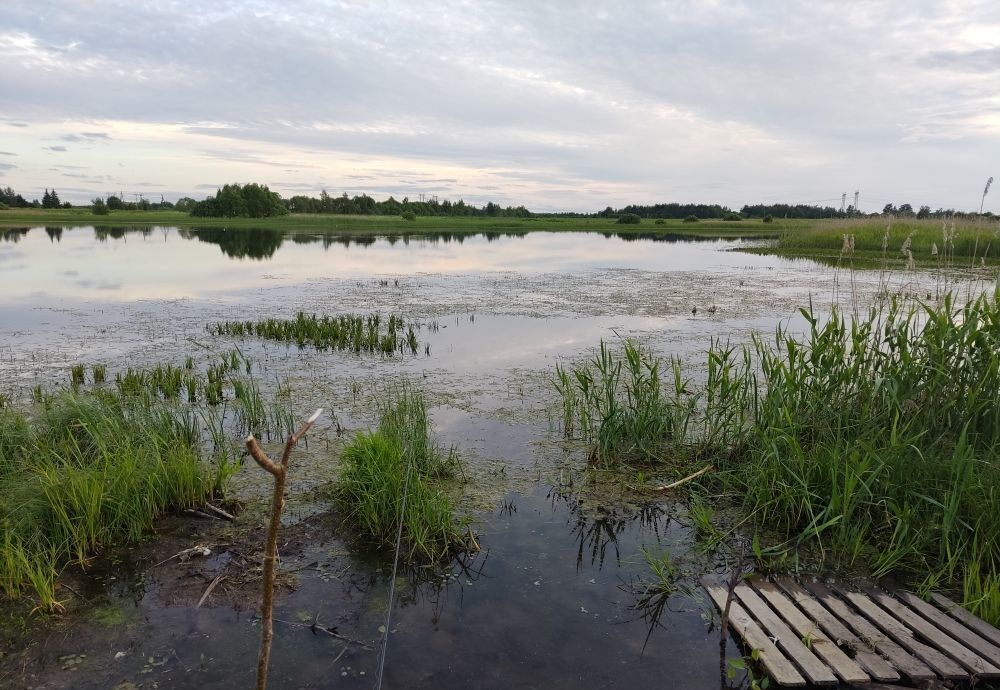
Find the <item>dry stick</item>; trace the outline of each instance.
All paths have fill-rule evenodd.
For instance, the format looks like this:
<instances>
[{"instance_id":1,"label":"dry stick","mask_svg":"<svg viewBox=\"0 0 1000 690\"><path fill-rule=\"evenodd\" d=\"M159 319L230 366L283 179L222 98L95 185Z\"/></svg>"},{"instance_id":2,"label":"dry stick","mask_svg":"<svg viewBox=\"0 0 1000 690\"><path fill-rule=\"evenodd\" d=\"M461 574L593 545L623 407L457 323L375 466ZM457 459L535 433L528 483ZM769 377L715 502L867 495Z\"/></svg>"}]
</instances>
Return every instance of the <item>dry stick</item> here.
<instances>
[{"instance_id":1,"label":"dry stick","mask_svg":"<svg viewBox=\"0 0 1000 690\"><path fill-rule=\"evenodd\" d=\"M685 484L714 469L714 465L709 465L694 473L670 484L660 486L655 489L658 491L664 491L676 488Z\"/></svg>"},{"instance_id":2,"label":"dry stick","mask_svg":"<svg viewBox=\"0 0 1000 690\"><path fill-rule=\"evenodd\" d=\"M214 578L206 589L195 607L200 608L208 598L217 585L221 582L226 579L227 575L221 574Z\"/></svg>"},{"instance_id":3,"label":"dry stick","mask_svg":"<svg viewBox=\"0 0 1000 690\"><path fill-rule=\"evenodd\" d=\"M273 631L273 592L275 581L275 563L277 559L277 539L284 499L284 490L291 451L322 414L322 409L317 409L298 431L287 439L280 464L271 460L261 448L252 434L247 437L246 446L250 454L260 467L274 476L274 489L272 501L272 512L267 537L263 567L263 589L261 613L262 621L262 631L257 673L257 690L265 690L266 686Z\"/></svg>"}]
</instances>

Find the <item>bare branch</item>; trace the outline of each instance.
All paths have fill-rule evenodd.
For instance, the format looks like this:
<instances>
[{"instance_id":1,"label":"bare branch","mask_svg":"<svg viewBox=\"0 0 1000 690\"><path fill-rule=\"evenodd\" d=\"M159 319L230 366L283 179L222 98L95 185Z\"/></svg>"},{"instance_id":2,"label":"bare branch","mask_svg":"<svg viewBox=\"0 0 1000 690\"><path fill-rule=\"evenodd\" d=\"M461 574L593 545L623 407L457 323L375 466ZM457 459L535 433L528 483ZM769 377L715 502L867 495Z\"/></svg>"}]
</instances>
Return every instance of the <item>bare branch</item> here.
<instances>
[{"instance_id":1,"label":"bare branch","mask_svg":"<svg viewBox=\"0 0 1000 690\"><path fill-rule=\"evenodd\" d=\"M275 476L277 476L282 471L280 466L273 462L266 454L252 435L246 438L246 446L250 454L261 468Z\"/></svg>"}]
</instances>

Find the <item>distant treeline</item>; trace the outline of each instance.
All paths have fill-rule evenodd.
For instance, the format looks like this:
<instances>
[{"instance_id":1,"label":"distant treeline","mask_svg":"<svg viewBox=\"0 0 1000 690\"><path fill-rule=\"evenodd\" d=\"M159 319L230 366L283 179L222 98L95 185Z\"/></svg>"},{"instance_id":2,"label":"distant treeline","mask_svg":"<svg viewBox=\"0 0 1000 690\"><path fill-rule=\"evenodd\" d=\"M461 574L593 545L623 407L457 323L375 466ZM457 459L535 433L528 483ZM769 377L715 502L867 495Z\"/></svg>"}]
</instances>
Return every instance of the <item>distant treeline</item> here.
<instances>
[{"instance_id":1,"label":"distant treeline","mask_svg":"<svg viewBox=\"0 0 1000 690\"><path fill-rule=\"evenodd\" d=\"M598 212L533 213L522 205L502 207L492 201L480 207L462 201L439 200L435 197L428 200L411 201L407 196L398 201L392 196L381 202L366 194L332 196L324 190L316 197L301 195L284 198L264 185L252 184L226 184L201 202L186 196L173 203L162 198L156 203L138 195L134 201L126 202L123 195L109 195L93 200L91 207L99 215L119 210L136 211L177 210L198 217L249 217L260 218L296 213L399 216L410 219L420 216L543 218L619 218L632 215L644 219L723 219L727 220L777 218L803 219L844 218L880 215L877 213L865 213L849 206L843 211L835 207L804 204L764 204L744 205L738 212L720 204L684 204L680 203L634 204L615 209L610 206ZM69 202L61 202L56 191L46 189L42 200L28 201L11 187L0 187L0 208L69 208ZM916 209L908 203L897 205L888 203L880 214L918 218L973 218L980 214L940 208L934 210L925 205ZM992 212L986 212L985 217L996 217Z\"/></svg>"},{"instance_id":2,"label":"distant treeline","mask_svg":"<svg viewBox=\"0 0 1000 690\"><path fill-rule=\"evenodd\" d=\"M402 216L406 217L429 216L531 217L531 213L524 206L504 208L490 201L483 208L467 204L462 200L453 203L448 200L411 201L406 197L400 202L390 196L386 201L378 201L365 194L350 197L345 193L338 197L330 196L324 189L317 198L298 194L286 200L263 184L226 184L215 195L193 205L190 209L191 216L206 217L247 217L260 218L295 213Z\"/></svg>"}]
</instances>

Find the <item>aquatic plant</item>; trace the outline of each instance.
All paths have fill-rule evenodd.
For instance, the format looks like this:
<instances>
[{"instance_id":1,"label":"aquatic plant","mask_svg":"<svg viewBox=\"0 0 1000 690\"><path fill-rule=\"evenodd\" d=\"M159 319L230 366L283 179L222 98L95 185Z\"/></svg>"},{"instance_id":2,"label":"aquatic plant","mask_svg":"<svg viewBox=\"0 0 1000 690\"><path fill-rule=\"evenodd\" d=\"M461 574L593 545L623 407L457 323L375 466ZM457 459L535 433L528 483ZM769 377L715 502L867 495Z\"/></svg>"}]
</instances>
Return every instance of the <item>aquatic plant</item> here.
<instances>
[{"instance_id":1,"label":"aquatic plant","mask_svg":"<svg viewBox=\"0 0 1000 690\"><path fill-rule=\"evenodd\" d=\"M255 337L290 344L303 348L309 345L319 350L337 350L388 356L408 350L415 356L419 348L415 323L406 324L401 317L391 314L384 318L378 313L366 315L349 314L320 317L299 312L294 319L268 319L256 321L226 321L207 326L212 335L239 337Z\"/></svg>"},{"instance_id":2,"label":"aquatic plant","mask_svg":"<svg viewBox=\"0 0 1000 690\"><path fill-rule=\"evenodd\" d=\"M85 564L92 554L109 544L140 539L158 515L167 510L198 504L208 497L214 484L211 466L202 460L197 450L198 430L190 416L150 397L134 398L99 390L92 393L67 392L54 396L49 407L29 420L14 410L0 410L0 526L0 587L7 596L17 596L26 586L33 588L44 610L56 610L53 585L61 563Z\"/></svg>"},{"instance_id":3,"label":"aquatic plant","mask_svg":"<svg viewBox=\"0 0 1000 690\"><path fill-rule=\"evenodd\" d=\"M431 438L423 396L407 386L391 390L381 406L381 417L377 431L359 433L344 451L342 458L343 468L334 490L335 498L351 524L364 539L376 547L387 547L395 544L400 528L402 552L407 559L439 560L459 549L468 549L474 541L465 531L468 522L456 519L451 502L445 494L434 485L435 478L451 476L459 462L454 451L444 454Z\"/></svg>"},{"instance_id":4,"label":"aquatic plant","mask_svg":"<svg viewBox=\"0 0 1000 690\"><path fill-rule=\"evenodd\" d=\"M806 548L820 561L867 567L873 575L910 574L940 582L961 577L990 591L987 575L1000 566L1000 468L994 460L1000 455L1000 300L1000 291L957 305L949 295L938 306L896 303L848 318L835 311L826 321L803 309L808 331L799 337L780 327L771 340L758 335L742 348L714 343L708 355L708 379L697 390L676 371L672 391L657 380L662 361L647 354L623 358L609 352L604 344L594 361L557 374L556 387L562 392L564 415L573 420L575 434L591 442L592 457L607 462L640 459L682 465L694 458L708 459L720 470L701 481L744 505L752 524L767 531L775 545L769 551Z\"/></svg>"},{"instance_id":5,"label":"aquatic plant","mask_svg":"<svg viewBox=\"0 0 1000 690\"><path fill-rule=\"evenodd\" d=\"M71 382L74 387L85 383L85 379L86 369L85 365L80 364L71 366Z\"/></svg>"}]
</instances>

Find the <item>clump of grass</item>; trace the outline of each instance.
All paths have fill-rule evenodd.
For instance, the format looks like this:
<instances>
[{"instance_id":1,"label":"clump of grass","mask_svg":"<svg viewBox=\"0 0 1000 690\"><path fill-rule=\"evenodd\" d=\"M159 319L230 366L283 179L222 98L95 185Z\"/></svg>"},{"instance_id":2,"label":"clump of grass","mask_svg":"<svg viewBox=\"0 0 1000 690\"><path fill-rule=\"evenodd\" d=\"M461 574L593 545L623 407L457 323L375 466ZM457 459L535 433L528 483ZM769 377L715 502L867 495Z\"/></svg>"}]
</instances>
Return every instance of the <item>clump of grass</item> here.
<instances>
[{"instance_id":1,"label":"clump of grass","mask_svg":"<svg viewBox=\"0 0 1000 690\"><path fill-rule=\"evenodd\" d=\"M337 350L389 356L409 350L414 356L419 348L414 324L407 325L401 317L391 314L386 319L377 313L368 315L346 314L333 317L327 316L320 317L299 312L294 319L270 319L255 321L230 321L213 324L207 328L211 334L238 337L250 336L297 345L301 348L310 345L319 350Z\"/></svg>"},{"instance_id":2,"label":"clump of grass","mask_svg":"<svg viewBox=\"0 0 1000 690\"><path fill-rule=\"evenodd\" d=\"M342 458L343 468L335 488L335 497L352 525L362 537L378 548L394 546L402 509L402 553L409 559L439 561L458 550L470 548L466 521L457 519L450 500L435 484L436 479L452 475L458 463L455 452L443 453L431 437L423 396L407 386L392 391L382 405L380 422L376 431L359 433L345 450Z\"/></svg>"},{"instance_id":3,"label":"clump of grass","mask_svg":"<svg viewBox=\"0 0 1000 690\"><path fill-rule=\"evenodd\" d=\"M86 366L82 364L78 364L71 367L71 383L74 387L85 384Z\"/></svg>"},{"instance_id":4,"label":"clump of grass","mask_svg":"<svg viewBox=\"0 0 1000 690\"><path fill-rule=\"evenodd\" d=\"M675 441L684 437L694 408L694 401L682 401L681 397L688 384L682 379L679 360L671 360L672 385L675 395L671 398L666 394L661 374L662 362L634 340L625 340L621 354L614 351L603 340L596 355L589 361L567 369L557 364L555 384L562 398L562 420L564 432L569 437L578 436L591 444L591 462L605 464L624 462L653 462L661 459L666 448Z\"/></svg>"},{"instance_id":5,"label":"clump of grass","mask_svg":"<svg viewBox=\"0 0 1000 690\"><path fill-rule=\"evenodd\" d=\"M100 390L92 394L68 392L54 396L49 407L30 420L14 410L0 411L0 574L0 587L7 596L16 596L30 586L35 592L44 610L55 610L54 583L60 563L86 563L89 557L110 543L139 540L161 512L202 502L215 484L210 469L197 452L198 431L190 416L150 397L132 398Z\"/></svg>"},{"instance_id":6,"label":"clump of grass","mask_svg":"<svg viewBox=\"0 0 1000 690\"><path fill-rule=\"evenodd\" d=\"M704 479L743 504L757 530L765 529L780 550L807 549L813 557L832 566L866 566L875 577L892 573L942 581L963 577L987 593L993 587L985 577L1000 568L1000 464L1000 331L1000 291L958 305L948 296L937 307L892 302L884 309L846 319L836 311L826 322L804 309L809 331L801 338L779 329L771 341L757 335L741 349L714 343L708 357L708 381L695 392L687 392L689 383L676 384L670 393L636 392L632 376L619 373L627 367L603 352L583 370L559 374L564 403L599 458L658 457L656 443L671 437L672 463L707 458L721 471ZM638 381L651 389L660 360L641 357Z\"/></svg>"},{"instance_id":7,"label":"clump of grass","mask_svg":"<svg viewBox=\"0 0 1000 690\"><path fill-rule=\"evenodd\" d=\"M95 384L100 384L105 382L106 378L106 365L102 364L96 364L92 367L93 379Z\"/></svg>"}]
</instances>

